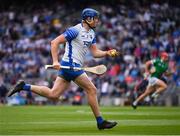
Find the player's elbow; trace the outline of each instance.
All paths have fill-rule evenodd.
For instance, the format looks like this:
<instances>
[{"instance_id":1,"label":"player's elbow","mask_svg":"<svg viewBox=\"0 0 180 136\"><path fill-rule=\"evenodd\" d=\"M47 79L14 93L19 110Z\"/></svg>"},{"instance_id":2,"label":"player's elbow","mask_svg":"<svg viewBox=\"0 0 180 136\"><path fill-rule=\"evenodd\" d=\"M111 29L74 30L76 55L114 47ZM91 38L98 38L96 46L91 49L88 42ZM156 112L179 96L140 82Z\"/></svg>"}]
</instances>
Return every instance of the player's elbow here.
<instances>
[{"instance_id":1,"label":"player's elbow","mask_svg":"<svg viewBox=\"0 0 180 136\"><path fill-rule=\"evenodd\" d=\"M148 67L152 64L151 61L148 61L144 64Z\"/></svg>"},{"instance_id":2,"label":"player's elbow","mask_svg":"<svg viewBox=\"0 0 180 136\"><path fill-rule=\"evenodd\" d=\"M54 41L53 39L50 43L51 46L55 45L56 43L55 39Z\"/></svg>"}]
</instances>

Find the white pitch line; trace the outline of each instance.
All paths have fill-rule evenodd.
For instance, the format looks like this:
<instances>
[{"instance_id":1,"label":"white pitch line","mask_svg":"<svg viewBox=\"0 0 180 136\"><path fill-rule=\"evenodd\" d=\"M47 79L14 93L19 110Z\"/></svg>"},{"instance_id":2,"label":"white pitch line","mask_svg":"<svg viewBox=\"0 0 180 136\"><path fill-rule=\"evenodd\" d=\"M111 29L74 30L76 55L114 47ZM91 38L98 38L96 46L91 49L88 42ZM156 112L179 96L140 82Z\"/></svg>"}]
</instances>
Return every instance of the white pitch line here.
<instances>
[{"instance_id":1,"label":"white pitch line","mask_svg":"<svg viewBox=\"0 0 180 136\"><path fill-rule=\"evenodd\" d=\"M132 136L132 134L122 134L124 135L116 134L118 135L112 134L114 135L110 134L107 135L103 134L99 135L99 134L90 135L86 134L82 135L83 134L79 134L77 135L72 135L74 136ZM45 136L47 135L0 135L1 136ZM71 135L73 134L68 134L70 135L66 134L52 135L50 135L52 134L46 136L73 136ZM133 136L165 136L163 135L134 135L133 133ZM173 136L179 136L177 135L170 135Z\"/></svg>"},{"instance_id":2,"label":"white pitch line","mask_svg":"<svg viewBox=\"0 0 180 136\"><path fill-rule=\"evenodd\" d=\"M103 112L103 111L101 112L105 115L144 115L151 116L155 115L166 116L172 116L179 115L180 117L180 112L143 112L139 111L129 112ZM46 116L48 114L52 115L57 114L61 115L59 114L62 114L69 115L73 113L74 114L92 114L92 112L88 111L82 111L78 110L76 111L68 112L64 111L60 112L62 111L55 112L51 111L53 112L49 111L51 112L46 112ZM44 114L44 112L33 112L29 113L26 113L26 115L29 114L33 115L32 114L36 115L43 114Z\"/></svg>"},{"instance_id":3,"label":"white pitch line","mask_svg":"<svg viewBox=\"0 0 180 136\"><path fill-rule=\"evenodd\" d=\"M163 120L116 120L120 126L135 126L133 125L140 126L154 126L154 125L158 126L175 125L180 125L180 120L165 120L161 119ZM55 125L59 124L57 125L74 125L78 126L75 124L89 124L91 125L97 123L94 121L79 121L75 122L69 121L58 121L60 122L56 121L37 121L35 122L0 122L1 125L48 125L50 124Z\"/></svg>"}]
</instances>

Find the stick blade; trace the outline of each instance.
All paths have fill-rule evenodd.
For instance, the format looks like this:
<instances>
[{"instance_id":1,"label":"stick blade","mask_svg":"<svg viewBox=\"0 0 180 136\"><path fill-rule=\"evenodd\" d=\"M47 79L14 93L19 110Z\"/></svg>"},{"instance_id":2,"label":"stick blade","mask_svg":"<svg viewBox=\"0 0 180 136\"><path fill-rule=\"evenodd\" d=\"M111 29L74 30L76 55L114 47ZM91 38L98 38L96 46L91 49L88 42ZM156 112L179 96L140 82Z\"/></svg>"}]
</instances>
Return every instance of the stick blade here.
<instances>
[{"instance_id":1,"label":"stick blade","mask_svg":"<svg viewBox=\"0 0 180 136\"><path fill-rule=\"evenodd\" d=\"M91 67L84 68L84 70L98 75L104 74L107 70L107 67L104 65L97 65L99 66Z\"/></svg>"}]
</instances>

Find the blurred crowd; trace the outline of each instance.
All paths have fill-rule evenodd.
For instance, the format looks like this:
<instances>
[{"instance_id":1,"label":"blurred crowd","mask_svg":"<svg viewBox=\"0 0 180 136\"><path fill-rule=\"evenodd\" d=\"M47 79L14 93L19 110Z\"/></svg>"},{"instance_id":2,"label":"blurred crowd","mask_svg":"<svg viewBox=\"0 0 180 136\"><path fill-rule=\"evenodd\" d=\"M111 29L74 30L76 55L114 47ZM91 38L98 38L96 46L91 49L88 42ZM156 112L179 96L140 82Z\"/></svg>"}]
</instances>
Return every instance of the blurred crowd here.
<instances>
[{"instance_id":1,"label":"blurred crowd","mask_svg":"<svg viewBox=\"0 0 180 136\"><path fill-rule=\"evenodd\" d=\"M97 9L101 14L100 18L101 18L100 24L96 30L98 47L104 50L115 48L124 53L120 57L114 58L93 59L90 53L87 54L85 65L92 66L103 63L109 68L105 75L99 76L91 74L88 74L98 89L99 99L104 97L123 98L127 99L127 101L135 95L134 87L139 81L143 79L144 68L145 62L158 57L161 51L165 51L169 53L170 57L169 64L170 70L175 73L167 79L170 86L176 86L179 90L180 84L180 21L179 17L180 13L180 8L175 5L171 5L165 2L161 3L152 2L148 3L140 1L131 1L131 4L123 1L113 3L85 5L70 5L64 1L63 2L55 1L52 3L46 1L45 3L34 4L27 2L22 6L15 3L6 8L0 10L0 95L1 103L8 103L6 102L16 103L18 98L22 104L31 103L36 103L36 101L52 103L46 99L31 93L22 93L18 94L13 98L6 98L6 94L18 80L23 79L30 83L49 86L52 87L53 82L57 74L56 71L44 69L44 65L53 63L52 62L50 51L50 41L63 32L67 28L81 21L81 17L80 15L83 8L90 7ZM61 99L65 102L71 101L72 104L81 104L85 95L83 91L73 84L64 95ZM59 51L59 59L61 58L64 52L64 45L61 45Z\"/></svg>"}]
</instances>

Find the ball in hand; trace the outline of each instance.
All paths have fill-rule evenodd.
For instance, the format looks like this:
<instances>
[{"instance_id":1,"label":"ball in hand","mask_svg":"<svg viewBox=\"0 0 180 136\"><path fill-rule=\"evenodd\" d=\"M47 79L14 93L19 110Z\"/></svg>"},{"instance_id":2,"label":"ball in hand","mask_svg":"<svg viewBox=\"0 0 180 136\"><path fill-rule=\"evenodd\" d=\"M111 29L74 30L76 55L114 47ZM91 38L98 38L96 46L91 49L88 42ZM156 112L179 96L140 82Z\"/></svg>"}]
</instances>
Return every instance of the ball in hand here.
<instances>
[{"instance_id":1,"label":"ball in hand","mask_svg":"<svg viewBox=\"0 0 180 136\"><path fill-rule=\"evenodd\" d=\"M111 50L111 55L112 57L116 56L116 50Z\"/></svg>"}]
</instances>

